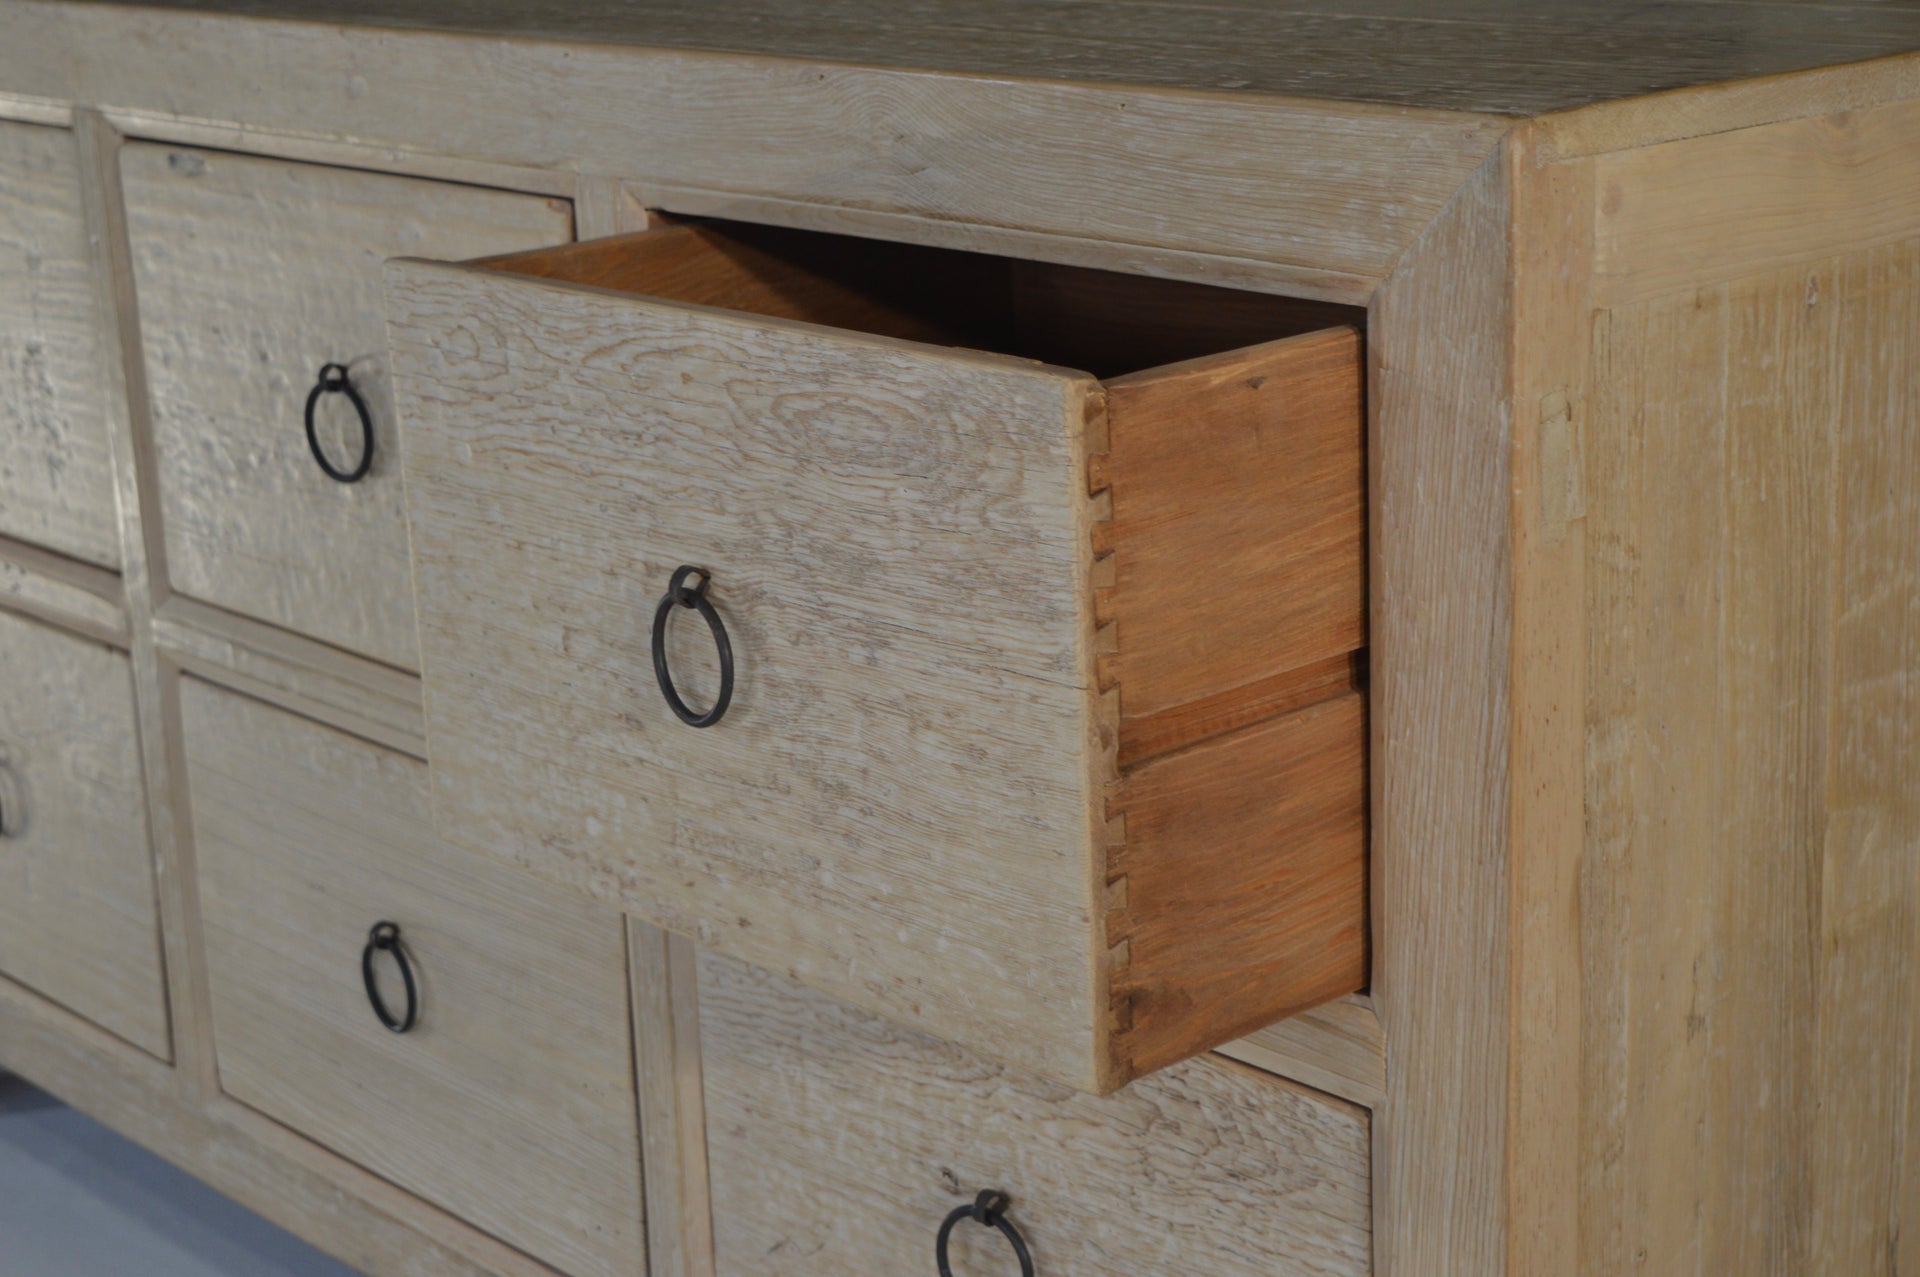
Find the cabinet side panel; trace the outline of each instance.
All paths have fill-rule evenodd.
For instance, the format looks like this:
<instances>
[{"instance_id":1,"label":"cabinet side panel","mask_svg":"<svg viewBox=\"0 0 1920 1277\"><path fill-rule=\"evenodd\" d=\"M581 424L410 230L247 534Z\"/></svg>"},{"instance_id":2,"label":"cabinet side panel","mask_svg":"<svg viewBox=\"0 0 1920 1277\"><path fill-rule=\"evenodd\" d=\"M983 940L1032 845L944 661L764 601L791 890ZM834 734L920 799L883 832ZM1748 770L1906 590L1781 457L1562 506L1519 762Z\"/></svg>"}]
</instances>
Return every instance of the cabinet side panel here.
<instances>
[{"instance_id":1,"label":"cabinet side panel","mask_svg":"<svg viewBox=\"0 0 1920 1277\"><path fill-rule=\"evenodd\" d=\"M1604 314L1595 334L1598 410L1589 443L1588 865L1583 885L1585 1169L1582 1197L1585 1272L1612 1272L1637 1261L1671 1272L1897 1271L1910 1134L1908 1103L1920 898L1920 358L1920 242L1909 241L1639 301Z\"/></svg>"}]
</instances>

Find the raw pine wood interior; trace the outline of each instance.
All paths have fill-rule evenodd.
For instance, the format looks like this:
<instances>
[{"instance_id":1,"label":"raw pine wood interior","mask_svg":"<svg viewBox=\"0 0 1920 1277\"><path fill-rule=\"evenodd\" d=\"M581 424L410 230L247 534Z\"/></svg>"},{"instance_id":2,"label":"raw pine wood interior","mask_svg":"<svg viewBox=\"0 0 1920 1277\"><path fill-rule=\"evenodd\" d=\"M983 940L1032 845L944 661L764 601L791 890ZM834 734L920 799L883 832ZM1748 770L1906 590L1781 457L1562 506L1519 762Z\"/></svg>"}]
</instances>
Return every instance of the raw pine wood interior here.
<instances>
[{"instance_id":1,"label":"raw pine wood interior","mask_svg":"<svg viewBox=\"0 0 1920 1277\"><path fill-rule=\"evenodd\" d=\"M1327 305L820 234L702 222L479 263L491 272L598 291L609 334L623 327L615 295L682 304L658 319L660 341L686 342L678 316L716 329L751 318L921 344L927 355L875 346L876 359L964 358L966 347L1029 359L1114 345L1090 370L1129 373L1107 383L1034 364L1035 376L1075 378L1086 434L1079 484L1088 522L1067 580L1092 657L1088 762L1097 817L1089 870L1104 911L1078 962L1094 969L1093 1054L1069 1065L1004 1044L1003 1030L931 996L947 976L930 971L915 1002L850 986L831 960L803 980L1100 1091L1367 984L1365 699L1354 685L1365 628L1362 337L1352 326L1286 334L1352 315ZM469 464L483 437L449 410L449 378L500 384L484 367L528 356L490 352L476 364L449 364L437 352L468 337L418 326L401 267L398 350L433 350L404 393L423 418L405 426L428 648L428 709L442 822L458 839L552 873L549 834L531 841L513 811L480 823L477 760L506 739L502 686L452 647L473 645L471 572L460 560L489 540L484 530L454 528L479 481L503 501L518 481L503 467L523 446L501 451L497 475ZM683 888L617 892L627 906L761 962L792 967L803 947L839 945L824 938L782 947L742 903L662 906ZM872 459L944 482L995 464L987 413L971 407L924 457L904 425L860 442ZM730 416L725 427L743 449L786 449L785 432L799 429L834 472L845 402L757 441L767 425ZM708 374L687 371L678 386L612 409L641 423L632 442L595 441L588 473L635 467L652 455L650 407ZM615 842L591 832L567 853L604 873L655 875L656 834ZM478 408L505 442L558 412L556 440L572 436L577 409L542 405L517 412ZM626 768L606 771L598 806L660 803L654 784ZM953 516L937 510L886 535L913 538L934 580L947 553L929 534ZM607 394L630 357L582 350L584 382ZM762 414L787 417L819 393L799 370ZM1030 541L997 566L983 553L968 573L1039 573ZM872 890L890 895L886 824L849 829L850 839L881 839ZM1010 733L983 723L952 742L989 760ZM871 786L875 763L854 749L828 784ZM638 496L617 479L594 502L613 517ZM514 308L571 307L567 295L523 289ZM830 525L866 496L853 490L811 517ZM868 933L876 922L856 903L833 927ZM623 675L587 706L596 716L633 686ZM1056 1015L1086 1015L1069 971ZM558 741L559 759L489 764L574 771ZM983 924L927 919L939 941ZM641 665L646 654L615 632L609 651ZM981 823L979 871L1002 873ZM466 275L478 298L504 296L482 273ZM787 479L763 499L785 505L803 490ZM557 558L537 574L545 582L580 573ZM1260 803L1235 801L1254 775L1266 778ZM668 757L705 744L674 740L670 730L657 747ZM680 505L716 499L698 484L675 496ZM544 610L582 616L578 599L553 599ZM701 668L698 643L673 658ZM805 352L804 328L778 335ZM1058 624L1037 612L1015 628ZM817 890L787 907L814 910ZM921 613L914 627L950 628ZM1134 360L1173 361L1143 373Z\"/></svg>"},{"instance_id":2,"label":"raw pine wood interior","mask_svg":"<svg viewBox=\"0 0 1920 1277\"><path fill-rule=\"evenodd\" d=\"M1121 1037L1131 1074L1137 1077L1364 986L1368 976L1366 889L1367 770L1365 697L1351 693L1146 762L1125 771L1107 803L1110 817L1124 823L1125 839L1109 852L1108 875L1119 888L1107 935L1127 947L1127 961L1115 974L1115 995L1126 1021Z\"/></svg>"},{"instance_id":3,"label":"raw pine wood interior","mask_svg":"<svg viewBox=\"0 0 1920 1277\"><path fill-rule=\"evenodd\" d=\"M1243 290L1002 256L716 219L683 219L655 214L656 226L643 232L485 259L479 264L510 273L914 341L996 352L1087 371L1105 379L1322 328L1365 322L1358 308Z\"/></svg>"}]
</instances>

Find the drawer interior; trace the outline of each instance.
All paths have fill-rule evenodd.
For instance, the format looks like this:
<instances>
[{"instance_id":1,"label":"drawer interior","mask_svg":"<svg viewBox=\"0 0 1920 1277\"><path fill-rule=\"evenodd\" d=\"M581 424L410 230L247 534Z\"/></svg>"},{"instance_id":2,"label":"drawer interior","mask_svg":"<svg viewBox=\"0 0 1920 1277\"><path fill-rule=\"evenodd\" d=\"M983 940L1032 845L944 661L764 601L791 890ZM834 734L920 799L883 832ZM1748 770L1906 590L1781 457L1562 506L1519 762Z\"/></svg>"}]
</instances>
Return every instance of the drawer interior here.
<instances>
[{"instance_id":1,"label":"drawer interior","mask_svg":"<svg viewBox=\"0 0 1920 1277\"><path fill-rule=\"evenodd\" d=\"M1079 369L1107 379L1196 357L1329 328L1364 324L1362 309L1196 283L749 223L704 219L680 221L657 230L492 259L483 264L513 273L914 341L988 351Z\"/></svg>"}]
</instances>

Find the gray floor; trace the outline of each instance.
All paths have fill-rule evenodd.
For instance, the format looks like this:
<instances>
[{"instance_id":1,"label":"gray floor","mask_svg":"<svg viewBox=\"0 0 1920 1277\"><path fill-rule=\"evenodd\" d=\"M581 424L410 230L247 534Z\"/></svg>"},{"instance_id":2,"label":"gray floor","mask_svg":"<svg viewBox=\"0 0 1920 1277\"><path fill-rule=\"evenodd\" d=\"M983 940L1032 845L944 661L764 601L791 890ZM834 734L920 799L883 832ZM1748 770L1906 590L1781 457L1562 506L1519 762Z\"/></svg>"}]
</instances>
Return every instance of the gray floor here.
<instances>
[{"instance_id":1,"label":"gray floor","mask_svg":"<svg viewBox=\"0 0 1920 1277\"><path fill-rule=\"evenodd\" d=\"M0 1073L0 1277L354 1277L352 1271L91 1120L16 1079Z\"/></svg>"}]
</instances>

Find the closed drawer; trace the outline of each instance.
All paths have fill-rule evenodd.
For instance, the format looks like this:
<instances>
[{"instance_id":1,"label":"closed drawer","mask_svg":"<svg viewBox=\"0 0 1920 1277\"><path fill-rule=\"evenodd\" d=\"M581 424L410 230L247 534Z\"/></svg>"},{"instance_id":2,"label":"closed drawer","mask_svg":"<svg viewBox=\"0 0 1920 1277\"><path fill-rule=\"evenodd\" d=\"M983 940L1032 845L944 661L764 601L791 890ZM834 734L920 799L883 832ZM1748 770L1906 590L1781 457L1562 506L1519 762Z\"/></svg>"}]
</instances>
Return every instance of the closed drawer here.
<instances>
[{"instance_id":1,"label":"closed drawer","mask_svg":"<svg viewBox=\"0 0 1920 1277\"><path fill-rule=\"evenodd\" d=\"M167 1059L170 1049L155 892L129 660L118 651L0 612L0 972L154 1055Z\"/></svg>"},{"instance_id":2,"label":"closed drawer","mask_svg":"<svg viewBox=\"0 0 1920 1277\"><path fill-rule=\"evenodd\" d=\"M637 1113L621 919L612 912L437 843L428 828L423 765L240 696L188 679L181 693L219 1077L226 1093L569 1274L637 1274L643 1270ZM363 955L374 926L396 923L400 949L415 977L417 1018L404 1034L385 1027L363 985ZM396 957L376 949L371 966L387 1015L404 1025L409 1001Z\"/></svg>"},{"instance_id":3,"label":"closed drawer","mask_svg":"<svg viewBox=\"0 0 1920 1277\"><path fill-rule=\"evenodd\" d=\"M380 295L381 261L396 253L466 256L562 242L571 237L571 207L562 201L389 175L134 142L122 149L121 170L148 381L168 574L174 590L405 668L417 660ZM373 453L365 476L349 484L330 478L313 455L304 426L305 406L326 364L340 364L367 409ZM334 391L315 401L315 435L330 466L351 477L363 453L360 423L346 394Z\"/></svg>"},{"instance_id":4,"label":"closed drawer","mask_svg":"<svg viewBox=\"0 0 1920 1277\"><path fill-rule=\"evenodd\" d=\"M22 539L107 568L119 563L114 490L108 439L106 385L82 204L78 149L67 129L0 121L0 535Z\"/></svg>"},{"instance_id":5,"label":"closed drawer","mask_svg":"<svg viewBox=\"0 0 1920 1277\"><path fill-rule=\"evenodd\" d=\"M1364 616L1360 342L1351 327L1311 332L1109 380L997 351L1085 358L1105 373L1326 321L1325 311L1267 299L762 228L687 226L476 266L396 263L388 296L418 592L436 816L444 836L507 858L837 996L1075 1086L1100 1091L1365 983L1365 710L1353 676ZM711 573L704 601L729 641L736 672L724 717L698 730L670 711L652 661L656 619L669 675L696 714L717 705L718 641L692 608L659 602L682 564Z\"/></svg>"},{"instance_id":6,"label":"closed drawer","mask_svg":"<svg viewBox=\"0 0 1920 1277\"><path fill-rule=\"evenodd\" d=\"M1105 1099L1074 1092L844 1006L775 975L703 954L699 990L717 1277L792 1277L932 1273L937 1229L947 1214L986 1188L1009 1194L1011 1221L1045 1277L1327 1277L1370 1272L1370 1121L1365 1111L1214 1056L1184 1061ZM1008 1241L968 1219L950 1237L952 1267L957 1274L1018 1273Z\"/></svg>"}]
</instances>

